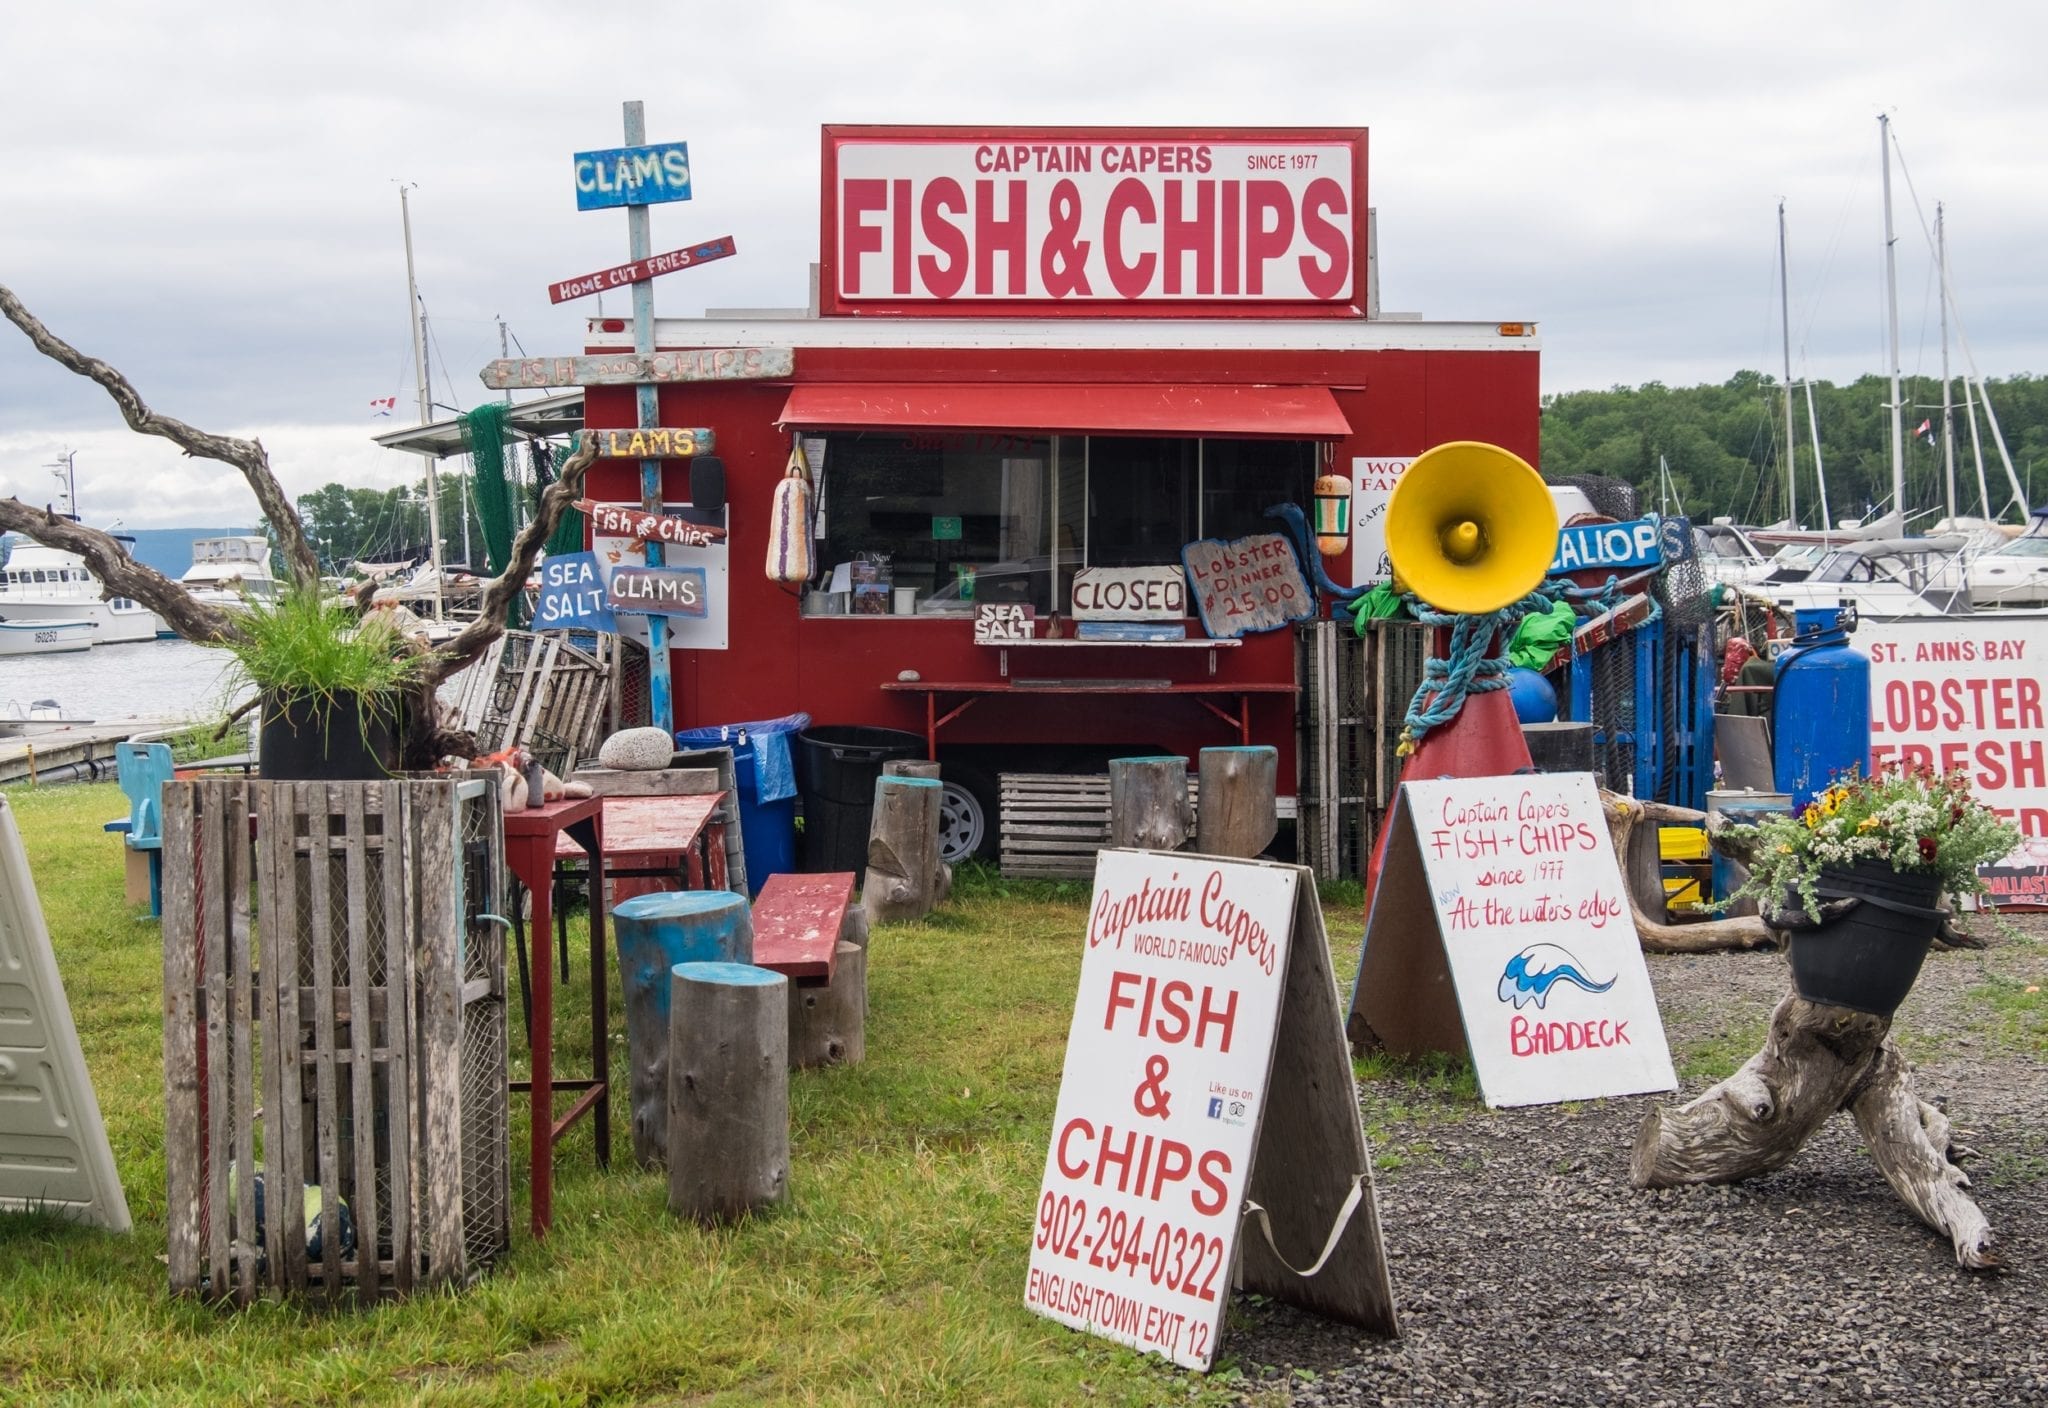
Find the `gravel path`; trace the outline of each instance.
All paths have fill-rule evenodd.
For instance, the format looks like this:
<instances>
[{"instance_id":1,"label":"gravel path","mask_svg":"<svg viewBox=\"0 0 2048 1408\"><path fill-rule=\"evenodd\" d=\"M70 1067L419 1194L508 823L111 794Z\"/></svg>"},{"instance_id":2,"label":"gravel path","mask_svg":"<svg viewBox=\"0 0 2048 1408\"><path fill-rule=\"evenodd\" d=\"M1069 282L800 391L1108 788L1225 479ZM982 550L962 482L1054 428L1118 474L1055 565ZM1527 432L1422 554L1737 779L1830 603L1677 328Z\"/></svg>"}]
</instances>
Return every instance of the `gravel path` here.
<instances>
[{"instance_id":1,"label":"gravel path","mask_svg":"<svg viewBox=\"0 0 2048 1408\"><path fill-rule=\"evenodd\" d=\"M1983 951L1933 954L1894 1029L1918 1063L1921 1096L1944 1104L1965 1142L1983 1152L1967 1166L2012 1270L1996 1277L1956 1269L1947 1239L1917 1222L1859 1148L1853 1121L1837 1116L1786 1170L1736 1186L1637 1192L1627 1184L1627 1153L1651 1097L1496 1112L1422 1082L1374 1080L1362 1098L1376 1156L1395 1165L1377 1179L1404 1339L1387 1343L1281 1305L1238 1303L1223 1348L1244 1373L1247 1404L1602 1404L1704 1408L1708 1405L2048 1405L2048 1009L2024 985L2048 985L2048 916L2016 919L2027 937ZM1651 969L1686 1100L1713 1083L1697 1071L1719 1058L1730 1069L1758 1047L1769 1010L1788 987L1782 960L1770 954L1652 957ZM1991 984L2028 1010L2017 1031L1982 994Z\"/></svg>"}]
</instances>

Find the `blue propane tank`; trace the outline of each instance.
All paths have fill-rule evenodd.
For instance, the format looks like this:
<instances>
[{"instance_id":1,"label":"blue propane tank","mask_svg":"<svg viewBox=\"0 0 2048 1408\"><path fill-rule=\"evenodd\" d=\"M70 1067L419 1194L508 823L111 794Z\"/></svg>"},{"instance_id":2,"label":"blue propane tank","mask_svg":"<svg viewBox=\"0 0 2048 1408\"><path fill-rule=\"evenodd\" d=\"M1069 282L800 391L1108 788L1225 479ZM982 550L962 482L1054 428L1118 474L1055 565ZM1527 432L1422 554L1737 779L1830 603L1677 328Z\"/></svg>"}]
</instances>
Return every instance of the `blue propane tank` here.
<instances>
[{"instance_id":1,"label":"blue propane tank","mask_svg":"<svg viewBox=\"0 0 2048 1408\"><path fill-rule=\"evenodd\" d=\"M1867 768L1870 749L1870 664L1867 656L1846 644L1855 623L1853 609L1796 610L1794 642L1777 657L1773 700L1774 772L1776 790L1790 795L1794 811L1802 809L1838 775L1852 768Z\"/></svg>"}]
</instances>

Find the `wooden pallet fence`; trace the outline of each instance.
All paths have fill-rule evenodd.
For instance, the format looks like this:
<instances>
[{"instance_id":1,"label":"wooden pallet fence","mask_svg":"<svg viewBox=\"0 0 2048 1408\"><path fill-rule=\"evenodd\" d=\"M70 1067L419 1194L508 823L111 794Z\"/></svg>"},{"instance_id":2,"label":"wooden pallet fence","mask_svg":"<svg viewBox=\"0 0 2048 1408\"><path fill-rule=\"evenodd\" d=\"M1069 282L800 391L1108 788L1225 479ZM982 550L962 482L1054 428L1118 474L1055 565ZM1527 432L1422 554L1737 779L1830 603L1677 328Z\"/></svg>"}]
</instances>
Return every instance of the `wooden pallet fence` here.
<instances>
[{"instance_id":1,"label":"wooden pallet fence","mask_svg":"<svg viewBox=\"0 0 2048 1408\"><path fill-rule=\"evenodd\" d=\"M1109 844L1110 800L1108 774L1050 774L1002 773L999 779L1001 839L1000 872L1007 877L1088 878L1094 874L1096 853ZM1191 772L1188 783L1191 814L1199 796L1198 778Z\"/></svg>"},{"instance_id":2,"label":"wooden pallet fence","mask_svg":"<svg viewBox=\"0 0 2048 1408\"><path fill-rule=\"evenodd\" d=\"M510 1247L510 1201L504 941L494 918L504 888L496 774L333 784L200 779L166 785L164 889L167 1241L172 1292L245 1304L272 1292L373 1300L473 1278Z\"/></svg>"}]
</instances>

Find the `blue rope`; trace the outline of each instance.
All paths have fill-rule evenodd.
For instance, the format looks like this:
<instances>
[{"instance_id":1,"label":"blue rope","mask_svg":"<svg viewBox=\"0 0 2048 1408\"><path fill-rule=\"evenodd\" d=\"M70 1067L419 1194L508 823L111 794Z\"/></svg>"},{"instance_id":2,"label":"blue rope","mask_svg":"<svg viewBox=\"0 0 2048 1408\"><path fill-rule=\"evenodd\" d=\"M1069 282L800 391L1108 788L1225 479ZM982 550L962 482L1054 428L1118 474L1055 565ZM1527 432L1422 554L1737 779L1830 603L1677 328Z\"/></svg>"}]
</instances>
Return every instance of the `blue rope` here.
<instances>
[{"instance_id":1,"label":"blue rope","mask_svg":"<svg viewBox=\"0 0 2048 1408\"><path fill-rule=\"evenodd\" d=\"M1507 688L1507 660L1486 655L1495 634L1509 622L1532 612L1548 612L1555 601L1579 590L1562 581L1543 584L1526 597L1488 614L1465 614L1437 612L1411 594L1404 599L1409 612L1426 626L1452 628L1448 656L1425 660L1424 677L1408 709L1396 755L1404 757L1412 753L1430 731L1456 718L1469 694L1490 692ZM1618 593L1618 582L1611 577L1604 592Z\"/></svg>"}]
</instances>

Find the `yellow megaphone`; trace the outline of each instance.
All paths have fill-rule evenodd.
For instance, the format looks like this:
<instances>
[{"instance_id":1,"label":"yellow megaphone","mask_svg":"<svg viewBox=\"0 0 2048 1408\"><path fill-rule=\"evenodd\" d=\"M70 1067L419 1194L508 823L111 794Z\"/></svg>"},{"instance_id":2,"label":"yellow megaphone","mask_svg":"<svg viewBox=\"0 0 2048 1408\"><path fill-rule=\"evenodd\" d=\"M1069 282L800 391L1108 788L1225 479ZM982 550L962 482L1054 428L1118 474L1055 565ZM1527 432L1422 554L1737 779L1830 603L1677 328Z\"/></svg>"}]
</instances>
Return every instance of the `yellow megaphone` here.
<instances>
[{"instance_id":1,"label":"yellow megaphone","mask_svg":"<svg viewBox=\"0 0 2048 1408\"><path fill-rule=\"evenodd\" d=\"M1417 458L1397 481L1386 512L1387 552L1395 575L1419 598L1442 612L1464 615L1486 615L1522 598L1540 584L1557 550L1558 518L1549 489L1528 463L1508 450L1484 442L1460 441L1438 445Z\"/></svg>"}]
</instances>

